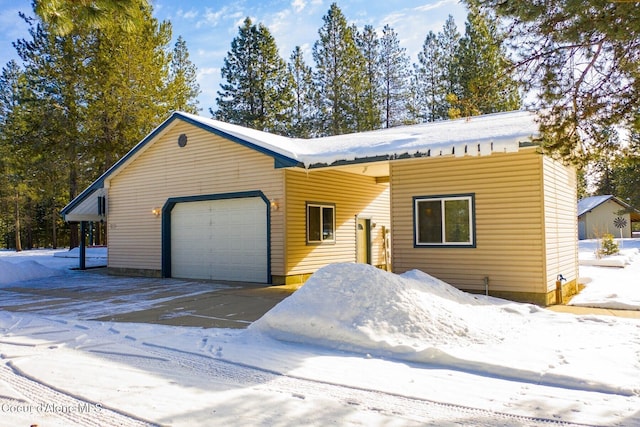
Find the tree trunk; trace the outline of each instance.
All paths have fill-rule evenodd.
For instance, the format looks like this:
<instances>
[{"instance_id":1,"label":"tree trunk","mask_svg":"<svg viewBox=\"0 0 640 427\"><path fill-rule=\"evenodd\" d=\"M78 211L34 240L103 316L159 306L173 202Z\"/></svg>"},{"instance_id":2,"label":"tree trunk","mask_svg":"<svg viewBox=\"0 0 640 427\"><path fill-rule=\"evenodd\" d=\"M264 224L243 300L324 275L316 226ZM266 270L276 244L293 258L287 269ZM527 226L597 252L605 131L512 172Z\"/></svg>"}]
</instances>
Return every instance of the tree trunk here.
<instances>
[{"instance_id":1,"label":"tree trunk","mask_svg":"<svg viewBox=\"0 0 640 427\"><path fill-rule=\"evenodd\" d=\"M57 249L57 211L54 206L52 209L52 247L53 249Z\"/></svg>"},{"instance_id":2,"label":"tree trunk","mask_svg":"<svg viewBox=\"0 0 640 427\"><path fill-rule=\"evenodd\" d=\"M97 246L99 246L103 245L102 234L102 223L100 222L95 222L94 244Z\"/></svg>"},{"instance_id":3,"label":"tree trunk","mask_svg":"<svg viewBox=\"0 0 640 427\"><path fill-rule=\"evenodd\" d=\"M31 250L34 246L33 240L33 219L28 215L22 218L22 228L23 226L22 235L22 244L24 250L25 246L27 250ZM33 206L31 198L27 198L27 204L26 202L25 213L33 212Z\"/></svg>"},{"instance_id":4,"label":"tree trunk","mask_svg":"<svg viewBox=\"0 0 640 427\"><path fill-rule=\"evenodd\" d=\"M15 231L15 247L17 252L23 251L22 250L20 231L20 227L19 204L19 194L16 190L15 205L15 225L14 223Z\"/></svg>"},{"instance_id":5,"label":"tree trunk","mask_svg":"<svg viewBox=\"0 0 640 427\"><path fill-rule=\"evenodd\" d=\"M70 248L74 248L79 246L79 238L78 223L70 223L69 225L70 233L70 237L69 246Z\"/></svg>"}]
</instances>

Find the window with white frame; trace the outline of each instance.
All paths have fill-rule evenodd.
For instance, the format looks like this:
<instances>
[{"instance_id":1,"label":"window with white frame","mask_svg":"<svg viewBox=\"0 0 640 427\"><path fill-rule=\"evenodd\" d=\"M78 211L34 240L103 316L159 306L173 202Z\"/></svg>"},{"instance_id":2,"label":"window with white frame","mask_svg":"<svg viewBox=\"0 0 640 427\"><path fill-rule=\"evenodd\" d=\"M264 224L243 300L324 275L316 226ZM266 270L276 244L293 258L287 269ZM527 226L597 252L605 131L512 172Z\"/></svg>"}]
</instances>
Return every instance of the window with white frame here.
<instances>
[{"instance_id":1,"label":"window with white frame","mask_svg":"<svg viewBox=\"0 0 640 427\"><path fill-rule=\"evenodd\" d=\"M335 205L318 203L307 203L306 207L307 213L307 243L315 244L322 243L335 243Z\"/></svg>"},{"instance_id":2,"label":"window with white frame","mask_svg":"<svg viewBox=\"0 0 640 427\"><path fill-rule=\"evenodd\" d=\"M475 247L474 214L474 194L465 195L437 196L426 196L414 197L414 216L415 246L420 247L446 246L455 247Z\"/></svg>"}]
</instances>

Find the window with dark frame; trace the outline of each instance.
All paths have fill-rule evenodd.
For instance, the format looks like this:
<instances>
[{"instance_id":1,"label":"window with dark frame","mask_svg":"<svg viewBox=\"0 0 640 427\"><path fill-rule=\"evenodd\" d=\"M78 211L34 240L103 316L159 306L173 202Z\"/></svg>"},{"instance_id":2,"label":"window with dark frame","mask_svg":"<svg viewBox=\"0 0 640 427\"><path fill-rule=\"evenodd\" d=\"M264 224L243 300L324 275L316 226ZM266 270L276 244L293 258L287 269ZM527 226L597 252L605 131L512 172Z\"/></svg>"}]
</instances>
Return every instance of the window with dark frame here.
<instances>
[{"instance_id":1,"label":"window with dark frame","mask_svg":"<svg viewBox=\"0 0 640 427\"><path fill-rule=\"evenodd\" d=\"M307 203L307 243L313 244L326 243L335 243L335 205L318 203Z\"/></svg>"},{"instance_id":2,"label":"window with dark frame","mask_svg":"<svg viewBox=\"0 0 640 427\"><path fill-rule=\"evenodd\" d=\"M414 215L415 247L475 247L475 233L473 216L474 194L465 195L437 196L426 196L414 197Z\"/></svg>"}]
</instances>

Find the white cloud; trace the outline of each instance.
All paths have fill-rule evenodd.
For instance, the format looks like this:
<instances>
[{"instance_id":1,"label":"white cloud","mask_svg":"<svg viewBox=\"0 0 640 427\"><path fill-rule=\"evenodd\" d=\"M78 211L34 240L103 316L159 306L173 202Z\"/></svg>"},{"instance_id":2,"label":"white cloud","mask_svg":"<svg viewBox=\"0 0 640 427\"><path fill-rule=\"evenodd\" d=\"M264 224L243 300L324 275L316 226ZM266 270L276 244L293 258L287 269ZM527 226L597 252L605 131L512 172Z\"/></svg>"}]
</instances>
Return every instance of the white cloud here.
<instances>
[{"instance_id":1,"label":"white cloud","mask_svg":"<svg viewBox=\"0 0 640 427\"><path fill-rule=\"evenodd\" d=\"M276 34L283 35L287 34L289 31L292 23L291 14L292 14L290 9L285 9L281 11L274 14L270 17L270 22L265 24L269 29L270 32L275 36Z\"/></svg>"},{"instance_id":2,"label":"white cloud","mask_svg":"<svg viewBox=\"0 0 640 427\"><path fill-rule=\"evenodd\" d=\"M305 0L293 0L293 1L291 4L291 5L295 11L295 12L299 13L300 12L305 8L307 3L306 2Z\"/></svg>"},{"instance_id":3,"label":"white cloud","mask_svg":"<svg viewBox=\"0 0 640 427\"><path fill-rule=\"evenodd\" d=\"M205 18L201 20L196 24L197 28L208 27L215 27L219 25L224 21L231 20L237 20L244 15L241 11L233 7L225 6L218 10L215 10L211 8L206 8L202 18Z\"/></svg>"},{"instance_id":4,"label":"white cloud","mask_svg":"<svg viewBox=\"0 0 640 427\"><path fill-rule=\"evenodd\" d=\"M181 9L180 8L177 12L177 16L184 19L188 19L188 20L197 18L199 14L197 10L192 10L194 9L185 12Z\"/></svg>"},{"instance_id":5,"label":"white cloud","mask_svg":"<svg viewBox=\"0 0 640 427\"><path fill-rule=\"evenodd\" d=\"M199 68L197 74L197 79L199 80L207 76L213 75L218 76L222 70L218 67L207 67L205 68Z\"/></svg>"},{"instance_id":6,"label":"white cloud","mask_svg":"<svg viewBox=\"0 0 640 427\"><path fill-rule=\"evenodd\" d=\"M432 4L427 4L415 8L416 11L423 12L429 11L441 8L445 6L454 5L459 5L461 1L457 0L441 0L436 3Z\"/></svg>"}]
</instances>

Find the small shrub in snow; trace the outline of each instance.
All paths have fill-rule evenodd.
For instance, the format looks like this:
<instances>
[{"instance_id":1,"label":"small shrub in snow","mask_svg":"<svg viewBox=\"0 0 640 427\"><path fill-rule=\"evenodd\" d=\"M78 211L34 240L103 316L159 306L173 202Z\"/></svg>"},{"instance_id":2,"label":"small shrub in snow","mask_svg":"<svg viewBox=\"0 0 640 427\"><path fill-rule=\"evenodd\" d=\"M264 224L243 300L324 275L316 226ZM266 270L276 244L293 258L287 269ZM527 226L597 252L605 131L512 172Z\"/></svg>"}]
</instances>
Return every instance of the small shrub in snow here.
<instances>
[{"instance_id":1,"label":"small shrub in snow","mask_svg":"<svg viewBox=\"0 0 640 427\"><path fill-rule=\"evenodd\" d=\"M597 252L598 256L603 256L614 255L619 253L619 245L614 240L614 236L611 234L604 234L601 241L601 246Z\"/></svg>"}]
</instances>

